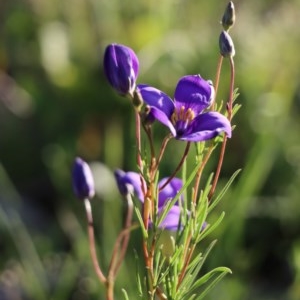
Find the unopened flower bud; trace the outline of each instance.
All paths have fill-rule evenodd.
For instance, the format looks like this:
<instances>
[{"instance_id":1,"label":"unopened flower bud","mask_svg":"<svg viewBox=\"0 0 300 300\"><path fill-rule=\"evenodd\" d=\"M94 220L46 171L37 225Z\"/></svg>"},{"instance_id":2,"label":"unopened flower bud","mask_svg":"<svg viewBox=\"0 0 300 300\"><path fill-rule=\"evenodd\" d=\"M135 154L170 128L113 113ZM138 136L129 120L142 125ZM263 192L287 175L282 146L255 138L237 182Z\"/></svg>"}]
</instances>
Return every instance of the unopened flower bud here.
<instances>
[{"instance_id":1,"label":"unopened flower bud","mask_svg":"<svg viewBox=\"0 0 300 300\"><path fill-rule=\"evenodd\" d=\"M224 30L228 31L234 24L235 22L235 9L234 5L232 1L230 1L227 6L223 16L222 19L221 23L224 29Z\"/></svg>"},{"instance_id":2,"label":"unopened flower bud","mask_svg":"<svg viewBox=\"0 0 300 300\"><path fill-rule=\"evenodd\" d=\"M233 42L230 36L226 31L222 31L219 38L219 42L220 52L223 57L233 57L235 54L235 50Z\"/></svg>"},{"instance_id":3,"label":"unopened flower bud","mask_svg":"<svg viewBox=\"0 0 300 300\"><path fill-rule=\"evenodd\" d=\"M94 182L93 176L91 170L89 166L85 161L78 157L77 157L74 162L72 173L72 179L73 189L76 196L77 197L82 200L87 199L91 199L95 195Z\"/></svg>"},{"instance_id":4,"label":"unopened flower bud","mask_svg":"<svg viewBox=\"0 0 300 300\"><path fill-rule=\"evenodd\" d=\"M107 46L104 55L104 71L107 78L112 87L119 93L124 96L128 94L132 96L136 86L136 80L138 75L139 67L139 62L137 57L134 51L130 48L126 46L118 44L111 44Z\"/></svg>"}]
</instances>

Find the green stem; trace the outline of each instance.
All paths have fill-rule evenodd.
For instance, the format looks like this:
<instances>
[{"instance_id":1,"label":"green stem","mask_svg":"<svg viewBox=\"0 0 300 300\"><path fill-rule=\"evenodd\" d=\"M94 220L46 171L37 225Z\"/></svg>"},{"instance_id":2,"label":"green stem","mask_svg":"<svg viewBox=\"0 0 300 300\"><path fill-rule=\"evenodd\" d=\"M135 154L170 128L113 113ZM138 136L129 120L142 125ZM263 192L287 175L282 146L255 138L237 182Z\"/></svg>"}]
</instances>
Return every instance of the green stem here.
<instances>
[{"instance_id":1,"label":"green stem","mask_svg":"<svg viewBox=\"0 0 300 300\"><path fill-rule=\"evenodd\" d=\"M140 128L141 124L140 115L138 109L135 109L135 134L137 149L136 157L137 161L137 164L141 173L143 172L143 164L141 156L141 139Z\"/></svg>"}]
</instances>

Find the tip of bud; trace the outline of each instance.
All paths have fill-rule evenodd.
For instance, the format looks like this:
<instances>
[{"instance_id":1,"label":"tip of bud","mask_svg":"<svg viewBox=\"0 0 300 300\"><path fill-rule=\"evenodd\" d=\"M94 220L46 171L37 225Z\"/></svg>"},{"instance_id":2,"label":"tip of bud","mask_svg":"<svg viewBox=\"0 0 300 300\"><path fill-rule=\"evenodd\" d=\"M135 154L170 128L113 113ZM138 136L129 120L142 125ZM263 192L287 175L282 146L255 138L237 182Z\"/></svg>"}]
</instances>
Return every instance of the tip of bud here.
<instances>
[{"instance_id":1,"label":"tip of bud","mask_svg":"<svg viewBox=\"0 0 300 300\"><path fill-rule=\"evenodd\" d=\"M223 15L221 23L225 31L227 31L234 25L235 21L235 9L234 5L232 1L230 1L227 6L225 10L224 15Z\"/></svg>"},{"instance_id":2,"label":"tip of bud","mask_svg":"<svg viewBox=\"0 0 300 300\"><path fill-rule=\"evenodd\" d=\"M73 189L76 196L78 198L82 200L86 199L92 199L95 194L94 183L94 179L91 170L89 166L85 161L78 157L77 157L74 162L73 166L72 175L72 179Z\"/></svg>"},{"instance_id":3,"label":"tip of bud","mask_svg":"<svg viewBox=\"0 0 300 300\"><path fill-rule=\"evenodd\" d=\"M235 54L235 50L233 42L230 36L227 31L222 31L219 38L219 42L220 52L223 57L233 57Z\"/></svg>"}]
</instances>

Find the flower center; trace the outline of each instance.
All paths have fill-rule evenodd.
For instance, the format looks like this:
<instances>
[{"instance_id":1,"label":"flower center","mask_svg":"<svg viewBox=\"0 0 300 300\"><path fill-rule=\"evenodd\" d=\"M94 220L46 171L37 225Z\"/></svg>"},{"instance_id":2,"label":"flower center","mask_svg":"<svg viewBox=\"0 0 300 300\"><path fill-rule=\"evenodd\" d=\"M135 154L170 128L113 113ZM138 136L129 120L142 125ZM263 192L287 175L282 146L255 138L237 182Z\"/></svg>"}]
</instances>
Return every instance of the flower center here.
<instances>
[{"instance_id":1,"label":"flower center","mask_svg":"<svg viewBox=\"0 0 300 300\"><path fill-rule=\"evenodd\" d=\"M176 129L176 131L179 136L184 133L186 129L193 119L194 119L195 115L194 111L190 108L186 109L185 106L181 106L180 109L175 110L171 118L171 120Z\"/></svg>"}]
</instances>

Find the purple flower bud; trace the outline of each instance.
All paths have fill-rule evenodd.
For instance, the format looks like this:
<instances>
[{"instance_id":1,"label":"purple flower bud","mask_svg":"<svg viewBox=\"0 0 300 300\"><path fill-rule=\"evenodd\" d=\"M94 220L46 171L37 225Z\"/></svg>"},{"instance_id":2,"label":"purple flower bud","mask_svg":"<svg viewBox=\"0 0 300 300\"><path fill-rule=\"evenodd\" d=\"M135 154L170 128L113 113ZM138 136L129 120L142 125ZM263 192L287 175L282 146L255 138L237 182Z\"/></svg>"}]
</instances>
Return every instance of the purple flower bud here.
<instances>
[{"instance_id":1,"label":"purple flower bud","mask_svg":"<svg viewBox=\"0 0 300 300\"><path fill-rule=\"evenodd\" d=\"M75 194L79 199L83 200L86 198L90 199L95 195L94 182L93 176L91 170L89 166L85 161L78 157L77 157L74 162L72 173L72 179L73 189Z\"/></svg>"},{"instance_id":2,"label":"purple flower bud","mask_svg":"<svg viewBox=\"0 0 300 300\"><path fill-rule=\"evenodd\" d=\"M118 188L120 193L124 196L128 194L132 194L136 195L138 199L142 202L144 202L144 197L141 182L143 182L144 188L145 189L147 188L146 187L145 183L138 173L134 172L125 172L122 170L117 169L114 173L117 185Z\"/></svg>"},{"instance_id":3,"label":"purple flower bud","mask_svg":"<svg viewBox=\"0 0 300 300\"><path fill-rule=\"evenodd\" d=\"M224 29L225 30L227 31L234 25L235 21L235 9L234 5L232 1L230 1L227 6L223 16L222 18L222 22L221 23Z\"/></svg>"},{"instance_id":4,"label":"purple flower bud","mask_svg":"<svg viewBox=\"0 0 300 300\"><path fill-rule=\"evenodd\" d=\"M233 57L235 54L235 50L233 42L230 36L226 31L222 31L219 38L219 42L220 52L223 57Z\"/></svg>"},{"instance_id":5,"label":"purple flower bud","mask_svg":"<svg viewBox=\"0 0 300 300\"><path fill-rule=\"evenodd\" d=\"M138 59L136 55L132 49L123 45L117 44L111 44L107 46L104 55L104 71L107 78L112 87L119 93L122 95L130 94L132 96L135 89L136 83L139 67L139 63Z\"/></svg>"}]
</instances>

